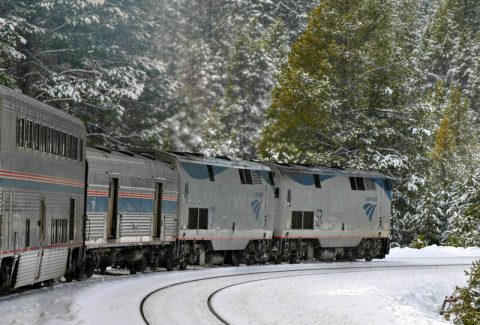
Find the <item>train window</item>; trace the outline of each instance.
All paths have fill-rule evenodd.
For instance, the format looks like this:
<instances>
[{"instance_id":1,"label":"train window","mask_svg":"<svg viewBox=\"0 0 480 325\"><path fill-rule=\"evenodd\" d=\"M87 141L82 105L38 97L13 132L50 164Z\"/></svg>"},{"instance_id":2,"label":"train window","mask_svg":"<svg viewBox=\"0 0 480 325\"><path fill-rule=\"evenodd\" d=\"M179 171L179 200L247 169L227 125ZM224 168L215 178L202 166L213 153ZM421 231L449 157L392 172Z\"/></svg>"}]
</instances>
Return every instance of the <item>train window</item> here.
<instances>
[{"instance_id":1,"label":"train window","mask_svg":"<svg viewBox=\"0 0 480 325\"><path fill-rule=\"evenodd\" d=\"M318 174L313 174L314 181L316 189L317 188L321 188L321 184L320 177Z\"/></svg>"},{"instance_id":2,"label":"train window","mask_svg":"<svg viewBox=\"0 0 480 325\"><path fill-rule=\"evenodd\" d=\"M66 243L67 241L68 243L68 237L69 239L67 231L68 221L67 219L62 219L62 225L63 233L62 242Z\"/></svg>"},{"instance_id":3,"label":"train window","mask_svg":"<svg viewBox=\"0 0 480 325\"><path fill-rule=\"evenodd\" d=\"M274 196L275 198L279 198L280 190L279 192L279 187L276 187L275 189Z\"/></svg>"},{"instance_id":4,"label":"train window","mask_svg":"<svg viewBox=\"0 0 480 325\"><path fill-rule=\"evenodd\" d=\"M244 171L243 169L239 169L239 174L241 182L241 184L245 184L245 178Z\"/></svg>"},{"instance_id":5,"label":"train window","mask_svg":"<svg viewBox=\"0 0 480 325\"><path fill-rule=\"evenodd\" d=\"M213 167L211 165L207 165L207 169L210 181L215 181L214 176Z\"/></svg>"},{"instance_id":6,"label":"train window","mask_svg":"<svg viewBox=\"0 0 480 325\"><path fill-rule=\"evenodd\" d=\"M269 179L270 185L274 185L273 186L275 185L274 178L274 173L272 172L268 172L269 176Z\"/></svg>"},{"instance_id":7,"label":"train window","mask_svg":"<svg viewBox=\"0 0 480 325\"><path fill-rule=\"evenodd\" d=\"M360 190L365 190L365 186L364 179L361 177L356 177L357 189Z\"/></svg>"},{"instance_id":8,"label":"train window","mask_svg":"<svg viewBox=\"0 0 480 325\"><path fill-rule=\"evenodd\" d=\"M26 124L26 128L25 147L29 149L32 149L33 145L32 140L33 130L33 122L29 120L27 120Z\"/></svg>"},{"instance_id":9,"label":"train window","mask_svg":"<svg viewBox=\"0 0 480 325\"><path fill-rule=\"evenodd\" d=\"M243 184L253 184L252 173L250 170L246 169L239 169L239 173L241 182ZM256 181L259 181L261 185L261 179L259 180L257 180L257 175L254 175ZM259 171L254 171L254 173L259 173L257 172ZM258 178L260 178L260 175L258 174Z\"/></svg>"},{"instance_id":10,"label":"train window","mask_svg":"<svg viewBox=\"0 0 480 325\"><path fill-rule=\"evenodd\" d=\"M245 183L247 184L251 184L253 183L251 173L251 171L247 169L244 170L245 179Z\"/></svg>"},{"instance_id":11,"label":"train window","mask_svg":"<svg viewBox=\"0 0 480 325\"><path fill-rule=\"evenodd\" d=\"M56 243L56 219L52 219L51 222L51 243L54 244Z\"/></svg>"},{"instance_id":12,"label":"train window","mask_svg":"<svg viewBox=\"0 0 480 325\"><path fill-rule=\"evenodd\" d=\"M65 150L65 155L67 158L71 158L71 135L67 134L66 133Z\"/></svg>"},{"instance_id":13,"label":"train window","mask_svg":"<svg viewBox=\"0 0 480 325\"><path fill-rule=\"evenodd\" d=\"M208 229L208 209L204 208L200 208L199 210L199 214L198 229Z\"/></svg>"},{"instance_id":14,"label":"train window","mask_svg":"<svg viewBox=\"0 0 480 325\"><path fill-rule=\"evenodd\" d=\"M25 119L20 117L17 117L16 135L17 147L24 147L25 135Z\"/></svg>"},{"instance_id":15,"label":"train window","mask_svg":"<svg viewBox=\"0 0 480 325\"><path fill-rule=\"evenodd\" d=\"M35 150L39 150L40 146L40 126L38 123L34 123L33 126L33 149Z\"/></svg>"},{"instance_id":16,"label":"train window","mask_svg":"<svg viewBox=\"0 0 480 325\"><path fill-rule=\"evenodd\" d=\"M353 190L357 190L357 186L356 184L355 177L349 177L351 188Z\"/></svg>"},{"instance_id":17,"label":"train window","mask_svg":"<svg viewBox=\"0 0 480 325\"><path fill-rule=\"evenodd\" d=\"M49 127L45 126L45 151L46 153L50 153L50 149L51 137L50 131L51 129Z\"/></svg>"},{"instance_id":18,"label":"train window","mask_svg":"<svg viewBox=\"0 0 480 325\"><path fill-rule=\"evenodd\" d=\"M51 138L51 152L53 155L57 155L58 153L58 139L57 141L58 135L58 131L54 129L52 129L51 132L52 137Z\"/></svg>"},{"instance_id":19,"label":"train window","mask_svg":"<svg viewBox=\"0 0 480 325\"><path fill-rule=\"evenodd\" d=\"M77 160L78 154L77 156L78 145L78 141L77 137L73 136L72 135L71 150L71 158L75 160Z\"/></svg>"},{"instance_id":20,"label":"train window","mask_svg":"<svg viewBox=\"0 0 480 325\"><path fill-rule=\"evenodd\" d=\"M365 190L365 183L363 177L350 177L350 182L352 190Z\"/></svg>"},{"instance_id":21,"label":"train window","mask_svg":"<svg viewBox=\"0 0 480 325\"><path fill-rule=\"evenodd\" d=\"M189 208L188 224L187 227L189 229L208 229L208 209L204 208Z\"/></svg>"},{"instance_id":22,"label":"train window","mask_svg":"<svg viewBox=\"0 0 480 325\"><path fill-rule=\"evenodd\" d=\"M392 185L392 181L390 179L386 179L385 181L384 179L384 184L385 190L390 191L392 191L393 187Z\"/></svg>"},{"instance_id":23,"label":"train window","mask_svg":"<svg viewBox=\"0 0 480 325\"><path fill-rule=\"evenodd\" d=\"M304 212L303 221L303 229L314 229L314 212L312 211L306 211Z\"/></svg>"},{"instance_id":24,"label":"train window","mask_svg":"<svg viewBox=\"0 0 480 325\"><path fill-rule=\"evenodd\" d=\"M251 170L252 180L252 184L262 184L261 179L261 175L259 171L254 171L256 170L252 171Z\"/></svg>"},{"instance_id":25,"label":"train window","mask_svg":"<svg viewBox=\"0 0 480 325\"><path fill-rule=\"evenodd\" d=\"M25 238L25 247L29 247L30 245L30 219L26 219Z\"/></svg>"},{"instance_id":26,"label":"train window","mask_svg":"<svg viewBox=\"0 0 480 325\"><path fill-rule=\"evenodd\" d=\"M80 139L79 152L80 157L80 161L83 161L83 141L84 140Z\"/></svg>"},{"instance_id":27,"label":"train window","mask_svg":"<svg viewBox=\"0 0 480 325\"><path fill-rule=\"evenodd\" d=\"M302 229L302 211L292 211L291 229Z\"/></svg>"},{"instance_id":28,"label":"train window","mask_svg":"<svg viewBox=\"0 0 480 325\"><path fill-rule=\"evenodd\" d=\"M190 229L198 229L198 209L196 208L189 208L188 223L187 228Z\"/></svg>"},{"instance_id":29,"label":"train window","mask_svg":"<svg viewBox=\"0 0 480 325\"><path fill-rule=\"evenodd\" d=\"M314 229L314 212L312 211L292 211L292 214L291 229Z\"/></svg>"},{"instance_id":30,"label":"train window","mask_svg":"<svg viewBox=\"0 0 480 325\"><path fill-rule=\"evenodd\" d=\"M66 157L67 156L66 153L67 152L66 147L66 134L64 132L60 132L60 145L61 151L60 149L60 154L62 157Z\"/></svg>"},{"instance_id":31,"label":"train window","mask_svg":"<svg viewBox=\"0 0 480 325\"><path fill-rule=\"evenodd\" d=\"M366 190L374 190L376 189L374 181L372 178L364 178L365 186Z\"/></svg>"},{"instance_id":32,"label":"train window","mask_svg":"<svg viewBox=\"0 0 480 325\"><path fill-rule=\"evenodd\" d=\"M39 125L39 151L44 152L45 152L45 126L41 125Z\"/></svg>"}]
</instances>

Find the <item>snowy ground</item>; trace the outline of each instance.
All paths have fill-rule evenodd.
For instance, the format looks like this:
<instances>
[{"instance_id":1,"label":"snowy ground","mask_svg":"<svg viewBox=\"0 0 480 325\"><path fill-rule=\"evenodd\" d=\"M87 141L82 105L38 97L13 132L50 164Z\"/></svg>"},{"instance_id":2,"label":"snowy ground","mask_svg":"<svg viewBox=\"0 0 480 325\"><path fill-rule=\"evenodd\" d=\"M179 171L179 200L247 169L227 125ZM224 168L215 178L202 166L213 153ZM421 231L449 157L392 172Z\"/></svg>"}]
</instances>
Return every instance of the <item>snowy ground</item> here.
<instances>
[{"instance_id":1,"label":"snowy ground","mask_svg":"<svg viewBox=\"0 0 480 325\"><path fill-rule=\"evenodd\" d=\"M6 298L0 298L0 324L143 324L139 307L142 300L147 294L159 288L186 281L204 279L171 287L154 294L145 302L144 312L151 324L215 324L220 322L208 309L207 300L212 293L219 290L211 299L211 305L222 318L233 324L300 324L305 323L330 324L446 324L438 313L444 297L451 294L456 285L464 285L466 278L463 272L473 260L480 259L480 248L427 247L421 250L405 249L393 249L387 259L370 262L338 263L322 263L291 265L247 266L173 272L161 272L135 276L109 277L97 277L80 283L62 284ZM219 276L223 278L206 279Z\"/></svg>"}]
</instances>

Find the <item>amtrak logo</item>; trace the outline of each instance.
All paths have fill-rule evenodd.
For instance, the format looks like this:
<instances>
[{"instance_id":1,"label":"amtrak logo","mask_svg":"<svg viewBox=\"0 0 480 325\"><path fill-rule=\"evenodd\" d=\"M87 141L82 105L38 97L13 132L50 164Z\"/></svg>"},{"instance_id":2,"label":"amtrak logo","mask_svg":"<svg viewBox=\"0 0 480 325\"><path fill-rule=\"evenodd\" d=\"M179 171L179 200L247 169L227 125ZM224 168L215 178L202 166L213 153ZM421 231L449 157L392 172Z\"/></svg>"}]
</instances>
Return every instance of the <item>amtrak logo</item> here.
<instances>
[{"instance_id":1,"label":"amtrak logo","mask_svg":"<svg viewBox=\"0 0 480 325\"><path fill-rule=\"evenodd\" d=\"M263 201L256 200L252 201L251 204L250 204L252 208L256 219L258 220L259 215L261 207L261 205Z\"/></svg>"},{"instance_id":2,"label":"amtrak logo","mask_svg":"<svg viewBox=\"0 0 480 325\"><path fill-rule=\"evenodd\" d=\"M367 203L363 205L363 207L367 216L368 216L369 221L371 222L376 208L376 204L368 203Z\"/></svg>"}]
</instances>

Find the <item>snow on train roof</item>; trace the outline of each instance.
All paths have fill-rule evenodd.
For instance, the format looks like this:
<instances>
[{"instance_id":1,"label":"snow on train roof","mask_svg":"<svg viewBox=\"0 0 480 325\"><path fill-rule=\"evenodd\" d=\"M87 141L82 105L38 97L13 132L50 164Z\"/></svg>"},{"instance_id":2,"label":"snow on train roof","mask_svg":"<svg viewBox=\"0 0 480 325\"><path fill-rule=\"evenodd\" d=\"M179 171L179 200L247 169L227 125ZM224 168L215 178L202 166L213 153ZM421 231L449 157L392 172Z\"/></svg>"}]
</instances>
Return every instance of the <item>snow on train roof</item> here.
<instances>
[{"instance_id":1,"label":"snow on train roof","mask_svg":"<svg viewBox=\"0 0 480 325\"><path fill-rule=\"evenodd\" d=\"M55 116L64 120L68 120L69 122L81 125L82 129L86 129L83 123L80 119L73 116L49 105L43 103L19 92L6 87L0 85L0 97L3 96L10 98L18 102L21 102L27 106L31 109L35 106L35 109L43 110L44 112ZM0 107L1 110L1 104Z\"/></svg>"},{"instance_id":2,"label":"snow on train roof","mask_svg":"<svg viewBox=\"0 0 480 325\"><path fill-rule=\"evenodd\" d=\"M275 166L276 167L283 171L299 172L308 173L315 173L325 175L336 175L369 177L386 178L391 178L386 175L376 171L361 170L353 169L348 169L329 167L319 166L315 166L299 164L292 164L280 163L266 162L267 165Z\"/></svg>"},{"instance_id":3,"label":"snow on train roof","mask_svg":"<svg viewBox=\"0 0 480 325\"><path fill-rule=\"evenodd\" d=\"M183 152L167 152L167 154L174 156L181 162L185 162L202 164L209 165L219 166L233 168L246 168L258 170L263 170L270 171L270 168L258 162L255 162L243 160L231 159L227 157L222 156L212 157L207 157L202 154Z\"/></svg>"}]
</instances>

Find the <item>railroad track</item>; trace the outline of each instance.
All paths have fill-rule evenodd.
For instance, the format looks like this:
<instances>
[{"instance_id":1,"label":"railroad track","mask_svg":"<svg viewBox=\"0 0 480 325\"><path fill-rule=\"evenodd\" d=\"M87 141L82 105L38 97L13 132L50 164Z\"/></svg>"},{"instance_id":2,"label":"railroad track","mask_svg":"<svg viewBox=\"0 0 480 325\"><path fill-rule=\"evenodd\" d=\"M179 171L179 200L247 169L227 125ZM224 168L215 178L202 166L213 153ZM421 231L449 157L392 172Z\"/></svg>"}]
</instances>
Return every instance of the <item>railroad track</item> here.
<instances>
[{"instance_id":1,"label":"railroad track","mask_svg":"<svg viewBox=\"0 0 480 325\"><path fill-rule=\"evenodd\" d=\"M223 318L213 304L213 298L220 292L233 287L251 283L276 279L308 276L320 274L349 273L370 271L368 272L380 272L388 269L430 268L449 267L471 266L471 263L456 263L454 264L436 264L402 265L387 265L351 266L347 267L343 266L326 268L322 267L304 269L292 270L265 271L253 272L249 272L231 275L224 275L202 278L179 282L157 288L146 295L142 300L139 307L141 317L146 325L154 325L148 319L145 310L145 304L149 298L166 290L176 287L197 282L201 282L218 279L232 278L250 276L255 276L269 274L275 274L296 273L288 275L280 275L258 279L254 279L231 284L220 288L211 293L208 297L206 303L211 314L222 324L230 324L227 320Z\"/></svg>"}]
</instances>

